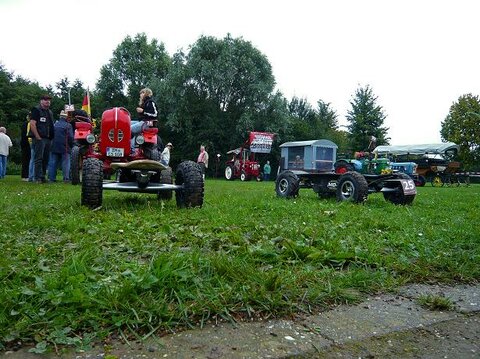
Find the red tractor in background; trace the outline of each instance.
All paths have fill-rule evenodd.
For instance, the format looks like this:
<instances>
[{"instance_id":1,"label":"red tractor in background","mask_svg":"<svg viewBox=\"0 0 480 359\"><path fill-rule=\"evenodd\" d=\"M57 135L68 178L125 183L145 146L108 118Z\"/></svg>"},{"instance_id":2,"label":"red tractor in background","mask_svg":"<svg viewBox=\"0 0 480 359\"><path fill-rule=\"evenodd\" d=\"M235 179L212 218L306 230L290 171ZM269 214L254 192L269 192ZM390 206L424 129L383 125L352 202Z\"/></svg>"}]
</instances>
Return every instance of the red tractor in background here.
<instances>
[{"instance_id":1,"label":"red tractor in background","mask_svg":"<svg viewBox=\"0 0 480 359\"><path fill-rule=\"evenodd\" d=\"M71 152L71 160L70 173L71 183L74 185L81 183L82 164L84 159L88 154L92 154L94 150L93 145L95 142L95 136L93 133L93 126L91 118L90 118L85 110L74 110L73 105L69 105L69 111L67 111L69 121L72 125L74 132L74 145Z\"/></svg>"},{"instance_id":2,"label":"red tractor in background","mask_svg":"<svg viewBox=\"0 0 480 359\"><path fill-rule=\"evenodd\" d=\"M87 153L82 165L82 183L81 204L93 208L102 206L103 190L117 190L123 192L136 192L157 194L157 198L163 200L170 200L174 190L176 194L177 207L201 207L203 203L204 189L204 184L200 167L192 161L183 161L177 168L174 185L173 182L172 169L160 162L161 149L158 138L158 131L156 127L145 128L142 133L134 137L135 146L132 152L131 123L130 114L126 109L117 107L104 111L102 117L100 134L98 145L92 144L95 150ZM103 180L114 176L115 180Z\"/></svg>"},{"instance_id":3,"label":"red tractor in background","mask_svg":"<svg viewBox=\"0 0 480 359\"><path fill-rule=\"evenodd\" d=\"M235 178L239 178L243 181L248 181L254 177L258 182L262 179L259 162L255 158L255 153L270 153L274 137L274 133L262 132L249 132L248 140L240 147L233 150L228 151L226 155L232 155L232 158L226 162L225 177L228 180L234 180Z\"/></svg>"}]
</instances>

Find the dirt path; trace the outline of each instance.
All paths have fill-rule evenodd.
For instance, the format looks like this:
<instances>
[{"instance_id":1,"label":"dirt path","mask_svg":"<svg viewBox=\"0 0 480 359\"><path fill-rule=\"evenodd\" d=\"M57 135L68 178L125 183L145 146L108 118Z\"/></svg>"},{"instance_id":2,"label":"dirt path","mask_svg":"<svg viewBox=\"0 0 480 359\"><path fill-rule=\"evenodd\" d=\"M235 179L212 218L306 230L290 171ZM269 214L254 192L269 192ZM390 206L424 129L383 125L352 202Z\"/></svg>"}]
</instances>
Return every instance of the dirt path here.
<instances>
[{"instance_id":1,"label":"dirt path","mask_svg":"<svg viewBox=\"0 0 480 359\"><path fill-rule=\"evenodd\" d=\"M339 306L333 310L293 320L273 320L250 323L224 324L179 333L141 343L130 343L130 346L116 342L108 347L97 348L87 353L77 353L63 354L61 358L95 359L100 358L210 358L290 358L294 357L315 358L480 358L480 285L472 286L461 285L453 287L413 285L400 289L396 295L387 294L369 298L359 305L353 306ZM446 312L427 310L420 306L417 300L422 295L442 296L449 299L454 305L454 309ZM40 358L24 349L20 351L3 353L4 357L15 359L22 358ZM42 357L59 358L55 354Z\"/></svg>"}]
</instances>

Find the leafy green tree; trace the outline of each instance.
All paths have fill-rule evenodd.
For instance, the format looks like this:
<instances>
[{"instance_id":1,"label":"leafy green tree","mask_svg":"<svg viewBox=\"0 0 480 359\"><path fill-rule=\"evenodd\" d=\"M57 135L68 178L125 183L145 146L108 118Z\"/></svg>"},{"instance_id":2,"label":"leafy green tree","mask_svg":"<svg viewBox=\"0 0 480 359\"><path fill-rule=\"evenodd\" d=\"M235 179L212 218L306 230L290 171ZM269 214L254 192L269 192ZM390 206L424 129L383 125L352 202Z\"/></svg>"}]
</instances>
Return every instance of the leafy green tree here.
<instances>
[{"instance_id":1,"label":"leafy green tree","mask_svg":"<svg viewBox=\"0 0 480 359\"><path fill-rule=\"evenodd\" d=\"M205 143L212 153L219 152L224 153L230 149L237 147L246 139L247 132L253 130L265 130L269 125L268 120L263 115L268 107L275 82L270 64L265 56L248 42L240 38L235 39L228 34L223 40L203 35L192 45L187 55L180 51L174 55L171 70L164 84L158 84L161 106L167 117L167 126L173 139L179 142L183 154L187 154L192 158L198 151L198 144Z\"/></svg>"},{"instance_id":2,"label":"leafy green tree","mask_svg":"<svg viewBox=\"0 0 480 359\"><path fill-rule=\"evenodd\" d=\"M6 127L9 135L14 143L14 145L10 151L9 160L18 164L20 160L20 149L19 145L21 126L32 107L36 106L39 102L40 95L48 90L43 89L36 83L15 75L7 70L1 63L0 65L0 95L2 99L0 106L0 124Z\"/></svg>"},{"instance_id":3,"label":"leafy green tree","mask_svg":"<svg viewBox=\"0 0 480 359\"><path fill-rule=\"evenodd\" d=\"M345 131L339 129L338 122L338 116L335 110L331 109L331 104L320 100L317 103L318 108L317 113L317 121L316 130L318 134L317 138L323 138L328 139L334 142L338 147L338 153L342 153L351 152L351 145L349 139L349 133Z\"/></svg>"},{"instance_id":4,"label":"leafy green tree","mask_svg":"<svg viewBox=\"0 0 480 359\"><path fill-rule=\"evenodd\" d=\"M476 169L480 169L480 101L479 97L471 94L467 94L459 97L458 101L452 104L449 113L441 125L441 134L442 140L454 142L460 146L459 160L463 163L464 168L468 170Z\"/></svg>"},{"instance_id":5,"label":"leafy green tree","mask_svg":"<svg viewBox=\"0 0 480 359\"><path fill-rule=\"evenodd\" d=\"M371 138L373 135L376 139L376 145L381 145L388 144L389 140L387 136L388 128L382 126L386 117L381 106L377 105L378 97L374 95L372 90L368 85L365 87L361 87L356 90L354 99L350 103L353 108L347 112L347 119L350 123L348 127L350 134L350 139L352 147L356 150L371 150Z\"/></svg>"},{"instance_id":6,"label":"leafy green tree","mask_svg":"<svg viewBox=\"0 0 480 359\"><path fill-rule=\"evenodd\" d=\"M63 78L55 84L56 90L57 88L56 94L58 98L62 100L65 104L69 104L69 102L74 105L75 109L81 109L84 97L86 93L86 89L84 87L83 83L77 78L70 86L70 80L67 78Z\"/></svg>"},{"instance_id":7,"label":"leafy green tree","mask_svg":"<svg viewBox=\"0 0 480 359\"><path fill-rule=\"evenodd\" d=\"M317 116L315 111L311 105L306 99L301 99L294 96L289 103L288 106L289 115L290 115L293 126L292 127L292 135L295 140L309 140L315 137L314 131L316 123Z\"/></svg>"},{"instance_id":8,"label":"leafy green tree","mask_svg":"<svg viewBox=\"0 0 480 359\"><path fill-rule=\"evenodd\" d=\"M116 106L126 107L133 115L138 102L140 89L151 85L154 79L165 79L171 65L171 60L165 49L164 44L154 39L149 42L145 33L141 33L132 38L128 35L114 51L113 55L109 63L103 66L100 71L100 78L95 86L97 90L95 94L98 98L98 104L104 108Z\"/></svg>"},{"instance_id":9,"label":"leafy green tree","mask_svg":"<svg viewBox=\"0 0 480 359\"><path fill-rule=\"evenodd\" d=\"M330 130L334 130L338 128L338 123L336 111L330 108L331 103L326 103L320 99L317 103L318 109L318 119L319 125L317 125L325 131L323 132L327 132Z\"/></svg>"}]
</instances>

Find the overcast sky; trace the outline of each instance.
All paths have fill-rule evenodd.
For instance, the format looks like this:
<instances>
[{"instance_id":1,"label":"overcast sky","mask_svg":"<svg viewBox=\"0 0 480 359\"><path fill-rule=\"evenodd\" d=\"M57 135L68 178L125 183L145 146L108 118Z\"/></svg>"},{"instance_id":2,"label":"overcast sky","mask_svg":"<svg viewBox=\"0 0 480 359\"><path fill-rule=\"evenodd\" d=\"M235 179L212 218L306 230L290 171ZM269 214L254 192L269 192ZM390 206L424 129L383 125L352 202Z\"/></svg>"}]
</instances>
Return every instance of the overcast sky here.
<instances>
[{"instance_id":1,"label":"overcast sky","mask_svg":"<svg viewBox=\"0 0 480 359\"><path fill-rule=\"evenodd\" d=\"M345 118L356 89L369 84L387 116L385 122L392 145L440 142L440 127L452 104L463 94L480 95L480 1L476 0L308 0L287 1L283 0L177 0L173 1L87 0L0 0L0 61L7 70L46 86L67 77L72 81L78 78L87 86L94 88L101 66L107 64L114 50L127 35L134 36L141 32L164 43L170 55L181 49L187 50L201 35L223 38L229 33L250 42L267 57L272 66L278 89L289 99L293 96L305 98L315 107L319 99L330 104L337 113L340 124L347 124Z\"/></svg>"}]
</instances>

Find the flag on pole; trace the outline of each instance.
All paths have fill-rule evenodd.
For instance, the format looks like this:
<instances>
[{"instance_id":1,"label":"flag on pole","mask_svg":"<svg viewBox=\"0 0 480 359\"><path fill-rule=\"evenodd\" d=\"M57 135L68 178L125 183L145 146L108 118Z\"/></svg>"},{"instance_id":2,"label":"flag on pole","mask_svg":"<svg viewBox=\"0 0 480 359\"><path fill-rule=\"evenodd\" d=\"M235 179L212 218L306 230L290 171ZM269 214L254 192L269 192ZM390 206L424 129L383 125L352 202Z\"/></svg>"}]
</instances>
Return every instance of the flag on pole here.
<instances>
[{"instance_id":1,"label":"flag on pole","mask_svg":"<svg viewBox=\"0 0 480 359\"><path fill-rule=\"evenodd\" d=\"M87 87L87 91L83 100L82 106L82 110L86 111L89 117L91 117L90 96L89 98L89 90Z\"/></svg>"}]
</instances>

